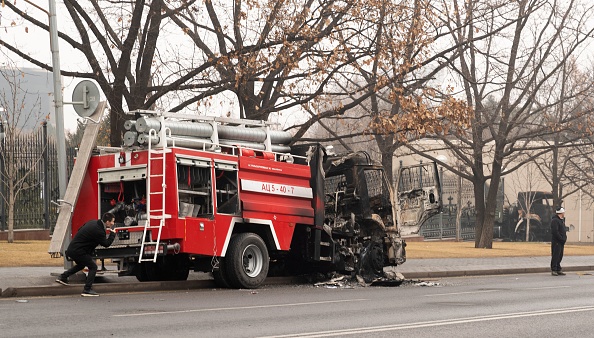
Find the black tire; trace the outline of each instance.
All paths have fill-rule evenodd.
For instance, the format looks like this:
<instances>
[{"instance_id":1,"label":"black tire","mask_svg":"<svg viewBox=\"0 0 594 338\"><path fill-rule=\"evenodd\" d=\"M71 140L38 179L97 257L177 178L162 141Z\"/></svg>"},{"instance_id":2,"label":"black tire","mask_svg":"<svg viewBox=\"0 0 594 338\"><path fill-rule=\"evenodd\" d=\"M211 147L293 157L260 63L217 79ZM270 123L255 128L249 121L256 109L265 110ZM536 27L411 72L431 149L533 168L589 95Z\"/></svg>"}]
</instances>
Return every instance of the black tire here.
<instances>
[{"instance_id":1,"label":"black tire","mask_svg":"<svg viewBox=\"0 0 594 338\"><path fill-rule=\"evenodd\" d=\"M160 280L159 277L159 273L157 263L147 262L143 262L139 264L139 266L136 275L137 280L144 282L156 281Z\"/></svg>"},{"instance_id":2,"label":"black tire","mask_svg":"<svg viewBox=\"0 0 594 338\"><path fill-rule=\"evenodd\" d=\"M165 256L158 266L159 270L158 272L160 280L171 281L183 281L188 279L190 267L189 264L189 259L188 255L184 254L178 254L176 255L171 255Z\"/></svg>"},{"instance_id":3,"label":"black tire","mask_svg":"<svg viewBox=\"0 0 594 338\"><path fill-rule=\"evenodd\" d=\"M232 236L226 256L226 268L228 280L231 286L235 288L242 288L253 289L259 287L263 282L267 275L269 267L269 255L264 241L257 235L253 233L243 233Z\"/></svg>"},{"instance_id":4,"label":"black tire","mask_svg":"<svg viewBox=\"0 0 594 338\"><path fill-rule=\"evenodd\" d=\"M133 273L137 280L141 282L147 282L148 280L148 278L144 270L144 266L142 264L138 263L136 263L133 269Z\"/></svg>"},{"instance_id":5,"label":"black tire","mask_svg":"<svg viewBox=\"0 0 594 338\"><path fill-rule=\"evenodd\" d=\"M367 283L371 282L379 277L383 276L383 267L385 264L385 260L382 245L376 242L370 242L365 244L361 254L359 258L358 267L356 273L362 277Z\"/></svg>"},{"instance_id":6,"label":"black tire","mask_svg":"<svg viewBox=\"0 0 594 338\"><path fill-rule=\"evenodd\" d=\"M223 257L218 257L218 268L214 269L213 268L212 274L216 285L221 288L231 288L231 286L228 279L226 267L225 258Z\"/></svg>"},{"instance_id":7,"label":"black tire","mask_svg":"<svg viewBox=\"0 0 594 338\"><path fill-rule=\"evenodd\" d=\"M141 262L137 268L135 276L140 282L161 281L182 281L188 279L190 266L189 265L189 259L187 255L179 254L181 255L172 255L164 257L159 257L155 263L151 262Z\"/></svg>"}]
</instances>

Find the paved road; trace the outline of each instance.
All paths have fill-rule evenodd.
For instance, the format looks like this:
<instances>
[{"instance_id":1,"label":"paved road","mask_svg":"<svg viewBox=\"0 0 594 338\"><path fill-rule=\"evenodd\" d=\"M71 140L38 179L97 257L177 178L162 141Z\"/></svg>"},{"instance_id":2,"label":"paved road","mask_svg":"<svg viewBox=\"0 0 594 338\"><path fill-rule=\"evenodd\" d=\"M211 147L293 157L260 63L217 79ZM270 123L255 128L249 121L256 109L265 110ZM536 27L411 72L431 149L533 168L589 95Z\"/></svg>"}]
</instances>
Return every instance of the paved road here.
<instances>
[{"instance_id":1,"label":"paved road","mask_svg":"<svg viewBox=\"0 0 594 338\"><path fill-rule=\"evenodd\" d=\"M594 314L594 276L590 273L569 272L565 277L554 277L547 273L449 278L440 279L437 287L423 287L413 284L406 284L400 287L370 287L332 288L303 285L266 286L255 290L203 289L186 291L123 293L106 293L97 298L84 298L77 295L23 299L0 298L0 336L13 337L59 337L76 333L94 337L157 337L170 336L193 337L390 337L398 336L415 337L572 337L592 336L594 323L591 319ZM35 318L24 325L23 318ZM74 328L72 323L85 323Z\"/></svg>"},{"instance_id":2,"label":"paved road","mask_svg":"<svg viewBox=\"0 0 594 338\"><path fill-rule=\"evenodd\" d=\"M451 259L411 259L397 269L408 279L420 279L464 276L529 273L540 273L549 271L550 257L515 257ZM54 283L57 274L61 273L62 269L58 267L24 267L22 268L0 268L0 288L2 292L2 297L15 296L36 296L68 294L75 294L81 291L77 285L65 288ZM202 273L190 273L190 283L173 284L168 286L161 283L137 283L135 277L120 277L109 275L98 279L96 285L102 291L119 292L138 291L156 289L163 289L163 287L189 289L213 286L209 275ZM587 271L594 270L594 256L565 256L562 265L566 271Z\"/></svg>"}]
</instances>

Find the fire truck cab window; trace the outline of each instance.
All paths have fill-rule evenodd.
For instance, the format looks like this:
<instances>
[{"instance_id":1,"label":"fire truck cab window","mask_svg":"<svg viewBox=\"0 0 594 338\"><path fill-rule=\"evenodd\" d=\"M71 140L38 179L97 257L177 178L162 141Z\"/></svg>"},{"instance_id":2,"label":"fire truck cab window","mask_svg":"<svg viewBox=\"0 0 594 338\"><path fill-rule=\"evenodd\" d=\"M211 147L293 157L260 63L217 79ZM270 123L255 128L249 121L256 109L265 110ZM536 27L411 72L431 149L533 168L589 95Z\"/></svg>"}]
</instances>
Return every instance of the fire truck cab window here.
<instances>
[{"instance_id":1,"label":"fire truck cab window","mask_svg":"<svg viewBox=\"0 0 594 338\"><path fill-rule=\"evenodd\" d=\"M216 178L215 181L217 205L217 213L232 214L239 214L239 207L238 188L237 181L237 167L235 164L215 163L215 174Z\"/></svg>"},{"instance_id":2,"label":"fire truck cab window","mask_svg":"<svg viewBox=\"0 0 594 338\"><path fill-rule=\"evenodd\" d=\"M390 196L390 191L388 187L388 183L384 176L384 172L382 170L373 169L369 170L364 171L370 207L375 208L387 208L391 207Z\"/></svg>"},{"instance_id":3,"label":"fire truck cab window","mask_svg":"<svg viewBox=\"0 0 594 338\"><path fill-rule=\"evenodd\" d=\"M204 217L213 214L213 209L211 187L211 171L210 162L201 160L183 159L178 157L177 162L177 175L179 199L179 217Z\"/></svg>"}]
</instances>

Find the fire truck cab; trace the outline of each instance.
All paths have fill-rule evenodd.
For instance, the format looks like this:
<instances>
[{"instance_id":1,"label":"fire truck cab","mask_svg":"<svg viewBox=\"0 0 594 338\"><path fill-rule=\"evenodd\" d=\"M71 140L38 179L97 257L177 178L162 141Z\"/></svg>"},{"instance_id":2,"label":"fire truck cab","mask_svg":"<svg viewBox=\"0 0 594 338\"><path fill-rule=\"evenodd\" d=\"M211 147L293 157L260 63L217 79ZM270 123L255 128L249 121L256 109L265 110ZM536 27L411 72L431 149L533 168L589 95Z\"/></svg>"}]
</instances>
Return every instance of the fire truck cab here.
<instances>
[{"instance_id":1,"label":"fire truck cab","mask_svg":"<svg viewBox=\"0 0 594 338\"><path fill-rule=\"evenodd\" d=\"M72 216L72 235L90 218L99 218L105 211L116 215L116 239L109 248L98 247L94 252L97 259L111 259L118 264L119 275L134 275L139 281L186 280L190 270L210 272L221 287L255 288L261 285L267 276L333 271L363 275L367 281L381 276L384 267L401 264L406 260L405 243L397 224L397 215L406 216L407 234L417 233L421 224L412 224L407 210L415 210L413 214L424 218L439 211L441 205L436 164L424 164L418 171L433 176L420 185L414 185L412 177L404 177L410 182L398 194L398 202L381 166L374 164L366 153L355 153L344 156L329 156L320 144L289 146L292 136L283 132L270 130L271 125L262 121L235 120L143 111L135 111L136 120L126 121L125 147L119 148L99 148L90 160Z\"/></svg>"}]
</instances>

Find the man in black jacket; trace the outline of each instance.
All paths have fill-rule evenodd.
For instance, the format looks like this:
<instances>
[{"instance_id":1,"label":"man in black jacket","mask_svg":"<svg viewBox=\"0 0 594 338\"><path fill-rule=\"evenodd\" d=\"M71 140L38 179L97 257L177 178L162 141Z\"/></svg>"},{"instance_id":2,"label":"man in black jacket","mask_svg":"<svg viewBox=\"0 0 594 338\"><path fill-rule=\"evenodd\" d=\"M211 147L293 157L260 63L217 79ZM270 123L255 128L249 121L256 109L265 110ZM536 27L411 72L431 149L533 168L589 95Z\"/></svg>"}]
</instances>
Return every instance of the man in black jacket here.
<instances>
[{"instance_id":1,"label":"man in black jacket","mask_svg":"<svg viewBox=\"0 0 594 338\"><path fill-rule=\"evenodd\" d=\"M85 266L89 268L84 289L81 296L100 296L92 288L97 270L97 265L92 257L93 250L99 245L109 247L114 241L116 232L112 228L115 223L115 216L111 213L105 213L100 220L93 220L86 223L80 228L66 250L65 254L77 264L63 273L62 273L56 282L64 285L68 285L68 277L82 270ZM109 235L106 239L106 230L110 231Z\"/></svg>"},{"instance_id":2,"label":"man in black jacket","mask_svg":"<svg viewBox=\"0 0 594 338\"><path fill-rule=\"evenodd\" d=\"M561 207L556 210L556 215L552 217L551 226L551 233L552 237L551 242L551 250L552 254L551 263L551 270L553 276L565 275L561 268L560 264L563 257L564 246L567 239L565 223L565 216L564 218L565 211L563 207Z\"/></svg>"}]
</instances>

